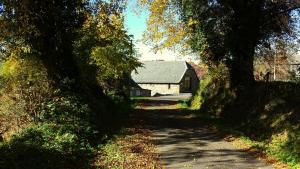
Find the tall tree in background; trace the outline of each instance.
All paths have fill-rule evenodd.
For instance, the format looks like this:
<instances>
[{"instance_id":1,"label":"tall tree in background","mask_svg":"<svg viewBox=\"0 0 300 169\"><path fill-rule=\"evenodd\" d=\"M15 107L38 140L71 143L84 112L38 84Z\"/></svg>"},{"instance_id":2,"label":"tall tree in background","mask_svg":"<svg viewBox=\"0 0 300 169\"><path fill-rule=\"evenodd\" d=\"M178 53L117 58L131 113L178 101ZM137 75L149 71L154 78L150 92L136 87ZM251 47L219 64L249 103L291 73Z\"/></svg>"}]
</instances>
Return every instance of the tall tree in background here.
<instances>
[{"instance_id":1,"label":"tall tree in background","mask_svg":"<svg viewBox=\"0 0 300 169\"><path fill-rule=\"evenodd\" d=\"M292 40L285 39L281 37L282 38L279 38L273 39L272 45L271 45L267 48L262 48L258 49L255 55L254 64L254 73L257 81L258 80L265 80L265 76L268 72L272 75L269 80L282 81L291 80L295 80L296 77L294 77L297 70L296 68L297 66L297 59L296 57L299 51L300 47L300 43L296 41Z\"/></svg>"},{"instance_id":2,"label":"tall tree in background","mask_svg":"<svg viewBox=\"0 0 300 169\"><path fill-rule=\"evenodd\" d=\"M230 80L232 87L241 85L246 86L254 83L253 66L254 55L257 49L267 47L272 44L275 37L283 37L290 40L294 37L294 28L299 25L299 14L300 2L296 0L292 0L288 1L284 0L178 0L174 1L168 0L140 0L139 2L149 8L151 14L148 20L148 28L149 32L146 33L146 37L160 46L165 47L171 46L175 43L187 42L194 51L199 53L203 61L208 64L217 64L221 61L226 63L230 73ZM173 25L166 21L170 15L173 16Z\"/></svg>"},{"instance_id":3,"label":"tall tree in background","mask_svg":"<svg viewBox=\"0 0 300 169\"><path fill-rule=\"evenodd\" d=\"M273 38L277 36L287 36L292 37L293 33L294 23L299 21L299 16L296 15L296 10L299 10L300 6L299 1L293 0L289 1L283 0L213 0L183 0L178 4L182 7L184 19L187 21L191 19L195 21L192 30L193 34L191 44L194 50L203 49L203 44L197 42L205 40L207 42L207 46L206 50L208 54L208 60L215 61L225 60L228 66L230 73L231 86L250 85L254 83L253 68L253 61L256 47L260 45L265 46L269 45Z\"/></svg>"}]
</instances>

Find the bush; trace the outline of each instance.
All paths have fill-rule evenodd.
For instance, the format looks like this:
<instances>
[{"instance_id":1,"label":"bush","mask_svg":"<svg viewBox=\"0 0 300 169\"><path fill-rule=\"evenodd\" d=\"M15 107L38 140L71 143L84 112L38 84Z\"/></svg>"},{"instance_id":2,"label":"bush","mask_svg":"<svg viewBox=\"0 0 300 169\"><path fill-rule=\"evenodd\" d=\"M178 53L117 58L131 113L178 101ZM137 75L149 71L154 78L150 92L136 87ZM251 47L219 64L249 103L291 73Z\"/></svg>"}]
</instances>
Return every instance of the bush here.
<instances>
[{"instance_id":1,"label":"bush","mask_svg":"<svg viewBox=\"0 0 300 169\"><path fill-rule=\"evenodd\" d=\"M31 59L22 59L11 56L2 65L0 69L0 79L2 84L0 90L0 121L2 121L0 129L0 133L4 133L8 134L20 130L33 120L39 117L43 111L44 107L44 103L48 100L53 93L48 80L46 71L40 62L33 58Z\"/></svg>"},{"instance_id":2,"label":"bush","mask_svg":"<svg viewBox=\"0 0 300 169\"><path fill-rule=\"evenodd\" d=\"M49 101L45 103L45 108L42 114L29 125L25 128L18 132L0 146L1 152L0 159L4 159L0 163L7 169L27 169L52 168L63 169L68 168L72 169L83 168L91 168L90 161L94 152L94 144L97 140L101 141L101 137L96 137L99 136L96 125L91 122L92 114L87 104L86 104L76 96L65 93L61 93L62 97L58 95Z\"/></svg>"},{"instance_id":3,"label":"bush","mask_svg":"<svg viewBox=\"0 0 300 169\"><path fill-rule=\"evenodd\" d=\"M89 158L92 154L92 148L84 139L80 139L76 133L76 132L69 130L66 126L62 125L43 123L45 124L35 124L31 125L27 128L21 132L14 136L7 142L2 143L0 147L1 154L0 155L0 163L3 168L8 169L41 169L39 168L48 169L54 169L89 168Z\"/></svg>"},{"instance_id":4,"label":"bush","mask_svg":"<svg viewBox=\"0 0 300 169\"><path fill-rule=\"evenodd\" d=\"M194 109L199 109L199 113L203 113L208 114L214 116L220 116L224 109L224 105L225 105L234 97L233 93L230 89L229 83L228 80L228 71L224 64L220 64L220 65L213 67L210 68L208 73L205 74L200 81L200 85L196 93L192 98L191 103L191 107Z\"/></svg>"}]
</instances>

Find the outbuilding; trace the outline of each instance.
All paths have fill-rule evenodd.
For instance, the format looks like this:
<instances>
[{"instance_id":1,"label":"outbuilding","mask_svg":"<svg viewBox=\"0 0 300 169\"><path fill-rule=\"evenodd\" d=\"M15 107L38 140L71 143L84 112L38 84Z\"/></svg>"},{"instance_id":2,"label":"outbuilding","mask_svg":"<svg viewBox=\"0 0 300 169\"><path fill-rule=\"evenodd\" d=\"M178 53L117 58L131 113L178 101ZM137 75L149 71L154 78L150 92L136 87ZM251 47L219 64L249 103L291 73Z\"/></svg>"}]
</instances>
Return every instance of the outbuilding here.
<instances>
[{"instance_id":1,"label":"outbuilding","mask_svg":"<svg viewBox=\"0 0 300 169\"><path fill-rule=\"evenodd\" d=\"M192 66L188 63L184 61L144 61L142 67L138 68L136 71L132 72L131 76L134 82L142 89L151 90L151 96L160 95L171 95L183 93L192 93L196 91L199 85L199 80L195 71ZM131 95L134 96L135 91L131 91Z\"/></svg>"}]
</instances>

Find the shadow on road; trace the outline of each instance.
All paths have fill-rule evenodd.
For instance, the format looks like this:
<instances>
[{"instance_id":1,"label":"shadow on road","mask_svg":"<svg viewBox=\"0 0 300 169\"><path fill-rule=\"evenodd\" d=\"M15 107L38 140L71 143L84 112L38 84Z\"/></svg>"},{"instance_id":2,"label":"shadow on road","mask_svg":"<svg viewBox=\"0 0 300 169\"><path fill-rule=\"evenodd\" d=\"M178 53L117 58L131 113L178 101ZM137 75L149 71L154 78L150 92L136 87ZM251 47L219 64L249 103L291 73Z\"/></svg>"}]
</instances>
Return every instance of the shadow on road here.
<instances>
[{"instance_id":1,"label":"shadow on road","mask_svg":"<svg viewBox=\"0 0 300 169\"><path fill-rule=\"evenodd\" d=\"M136 118L143 119L145 123L145 128L150 129L153 133L153 143L155 144L160 155L161 164L167 168L237 168L273 168L258 160L241 150L236 149L228 142L224 141L223 136L218 133L216 129L206 121L201 118L193 116L194 111L181 109L177 107L178 102L170 100L145 100L139 102L139 109L137 109L134 115Z\"/></svg>"}]
</instances>

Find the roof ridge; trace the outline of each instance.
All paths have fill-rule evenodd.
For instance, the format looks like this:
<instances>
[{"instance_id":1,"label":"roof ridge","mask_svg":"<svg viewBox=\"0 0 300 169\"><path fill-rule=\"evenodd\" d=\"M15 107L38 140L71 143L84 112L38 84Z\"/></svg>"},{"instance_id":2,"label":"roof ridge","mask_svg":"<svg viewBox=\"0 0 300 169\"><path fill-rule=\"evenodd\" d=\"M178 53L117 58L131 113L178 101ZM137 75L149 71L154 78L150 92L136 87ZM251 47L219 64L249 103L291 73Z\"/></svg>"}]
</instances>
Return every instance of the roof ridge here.
<instances>
[{"instance_id":1,"label":"roof ridge","mask_svg":"<svg viewBox=\"0 0 300 169\"><path fill-rule=\"evenodd\" d=\"M183 78L187 70L189 69L187 65L188 64L185 60L185 65L184 63L185 67L185 70L181 76L180 81L177 83L181 83L180 82Z\"/></svg>"}]
</instances>

